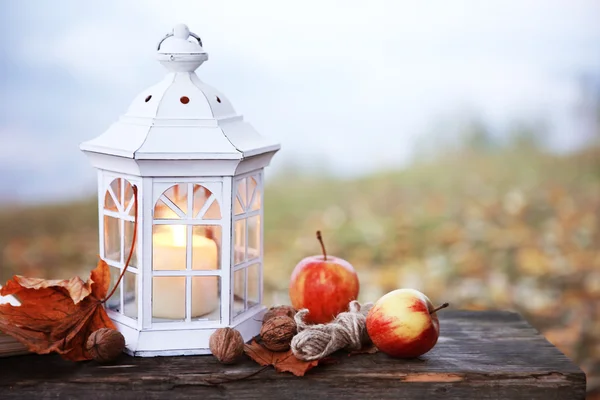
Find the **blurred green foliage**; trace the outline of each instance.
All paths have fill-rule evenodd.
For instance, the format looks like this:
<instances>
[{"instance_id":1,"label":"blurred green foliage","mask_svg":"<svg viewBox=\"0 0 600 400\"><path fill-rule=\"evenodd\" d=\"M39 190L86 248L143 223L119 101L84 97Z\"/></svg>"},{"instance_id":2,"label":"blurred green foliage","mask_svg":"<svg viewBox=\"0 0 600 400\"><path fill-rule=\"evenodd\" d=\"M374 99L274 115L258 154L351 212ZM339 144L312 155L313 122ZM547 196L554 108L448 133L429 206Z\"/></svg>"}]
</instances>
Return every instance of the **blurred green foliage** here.
<instances>
[{"instance_id":1,"label":"blurred green foliage","mask_svg":"<svg viewBox=\"0 0 600 400\"><path fill-rule=\"evenodd\" d=\"M600 149L594 147L570 156L551 155L539 150L534 137L521 136L505 146L490 145L489 139L475 132L470 145L416 162L406 169L346 180L327 176L305 175L293 169L269 179L265 200L265 280L266 302L272 304L288 303L287 289L292 269L301 258L320 252L314 231L322 230L329 253L347 259L355 266L361 281L361 301L374 301L388 291L402 287L413 287L426 293L434 303L449 302L453 308L518 310L587 372L591 389L599 385L600 369L600 178ZM86 202L26 208L11 208L0 212L0 277L3 282L14 273L49 278L66 278L73 274L85 275L95 265L97 254L97 205L94 199Z\"/></svg>"}]
</instances>

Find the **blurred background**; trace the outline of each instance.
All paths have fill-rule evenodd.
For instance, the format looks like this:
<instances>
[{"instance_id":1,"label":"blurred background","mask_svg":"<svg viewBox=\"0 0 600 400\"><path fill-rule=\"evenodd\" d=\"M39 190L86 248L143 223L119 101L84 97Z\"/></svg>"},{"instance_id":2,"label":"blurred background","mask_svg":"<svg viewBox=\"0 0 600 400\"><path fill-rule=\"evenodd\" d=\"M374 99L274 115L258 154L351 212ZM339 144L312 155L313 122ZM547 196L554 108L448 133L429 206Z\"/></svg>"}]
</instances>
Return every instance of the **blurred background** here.
<instances>
[{"instance_id":1,"label":"blurred background","mask_svg":"<svg viewBox=\"0 0 600 400\"><path fill-rule=\"evenodd\" d=\"M291 271L300 258L320 252L314 231L322 229L329 252L352 262L361 279L361 301L371 301L400 286L421 289L437 304L448 300L454 308L518 310L588 374L589 398L600 398L600 75L600 2L591 0L553 1L434 1L405 3L397 1L305 1L297 4L275 1L207 1L109 0L91 3L67 0L0 1L0 282L16 273L53 279L86 274L95 265L97 250L96 174L78 148L79 143L100 134L121 115L139 92L163 78L164 70L154 59L155 43L177 23L184 22L201 36L211 59L198 70L199 77L228 96L235 108L263 134L278 139L284 146L267 172L265 241L266 299L269 304L288 303L287 288Z\"/></svg>"}]
</instances>

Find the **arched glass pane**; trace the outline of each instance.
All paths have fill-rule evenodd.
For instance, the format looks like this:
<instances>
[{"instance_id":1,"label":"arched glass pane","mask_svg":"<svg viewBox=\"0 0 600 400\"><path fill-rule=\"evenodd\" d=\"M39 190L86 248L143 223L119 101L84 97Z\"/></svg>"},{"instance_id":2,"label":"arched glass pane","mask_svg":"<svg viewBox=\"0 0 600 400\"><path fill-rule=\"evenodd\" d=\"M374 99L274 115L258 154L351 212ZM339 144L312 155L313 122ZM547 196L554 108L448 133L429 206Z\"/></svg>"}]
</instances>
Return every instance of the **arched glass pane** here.
<instances>
[{"instance_id":1,"label":"arched glass pane","mask_svg":"<svg viewBox=\"0 0 600 400\"><path fill-rule=\"evenodd\" d=\"M215 199L209 207L206 212L202 218L203 219L208 220L212 220L221 219L221 214L220 207L216 199Z\"/></svg>"},{"instance_id":2,"label":"arched glass pane","mask_svg":"<svg viewBox=\"0 0 600 400\"><path fill-rule=\"evenodd\" d=\"M205 187L200 185L194 185L193 216L197 219L221 219L221 214L220 207L213 193Z\"/></svg>"},{"instance_id":3,"label":"arched glass pane","mask_svg":"<svg viewBox=\"0 0 600 400\"><path fill-rule=\"evenodd\" d=\"M175 211L179 210L181 214L186 215L188 211L187 205L188 185L186 184L178 184L173 186L166 190L163 194L169 201L164 202Z\"/></svg>"},{"instance_id":4,"label":"arched glass pane","mask_svg":"<svg viewBox=\"0 0 600 400\"><path fill-rule=\"evenodd\" d=\"M125 212L133 200L133 189L131 183L125 179L121 178L115 178L110 184L105 194L104 201L104 209L115 212ZM127 211L131 212L134 210L129 210Z\"/></svg>"},{"instance_id":5,"label":"arched glass pane","mask_svg":"<svg viewBox=\"0 0 600 400\"><path fill-rule=\"evenodd\" d=\"M122 205L123 203L122 190L122 180L121 178L117 178L111 182L110 187L115 196L116 201L118 205Z\"/></svg>"},{"instance_id":6,"label":"arched glass pane","mask_svg":"<svg viewBox=\"0 0 600 400\"><path fill-rule=\"evenodd\" d=\"M160 199L156 202L154 214L154 219L178 219L180 218L178 214L164 202Z\"/></svg>"},{"instance_id":7,"label":"arched glass pane","mask_svg":"<svg viewBox=\"0 0 600 400\"><path fill-rule=\"evenodd\" d=\"M244 213L244 210L242 205L241 204L239 197L236 196L234 204L234 209L235 215L239 215Z\"/></svg>"},{"instance_id":8,"label":"arched glass pane","mask_svg":"<svg viewBox=\"0 0 600 400\"><path fill-rule=\"evenodd\" d=\"M248 196L246 178L243 178L237 182L236 189L236 198L240 205L239 213L238 208L236 202L236 215L243 213L247 208Z\"/></svg>"},{"instance_id":9,"label":"arched glass pane","mask_svg":"<svg viewBox=\"0 0 600 400\"><path fill-rule=\"evenodd\" d=\"M133 207L134 199L133 187L129 181L125 180L124 185L124 194L123 209L128 215L133 216L134 216L134 211Z\"/></svg>"},{"instance_id":10,"label":"arched glass pane","mask_svg":"<svg viewBox=\"0 0 600 400\"><path fill-rule=\"evenodd\" d=\"M260 187L258 186L257 182L254 177L248 177L248 184L249 202L248 211L252 210L256 210L260 209L261 199Z\"/></svg>"},{"instance_id":11,"label":"arched glass pane","mask_svg":"<svg viewBox=\"0 0 600 400\"><path fill-rule=\"evenodd\" d=\"M117 204L108 190L107 190L105 194L104 205L104 209L110 211L117 212L119 211L117 205Z\"/></svg>"},{"instance_id":12,"label":"arched glass pane","mask_svg":"<svg viewBox=\"0 0 600 400\"><path fill-rule=\"evenodd\" d=\"M211 191L203 186L199 185L194 185L193 214L195 218L203 218L200 214L201 210L203 213L206 211L205 206L207 201L212 195Z\"/></svg>"},{"instance_id":13,"label":"arched glass pane","mask_svg":"<svg viewBox=\"0 0 600 400\"><path fill-rule=\"evenodd\" d=\"M109 211L117 215L103 215L104 226L103 230L104 252L103 257L107 260L123 263L128 256L133 236L133 221L125 221L126 216L133 216L135 211L133 208L133 187L131 183L125 179L121 178L116 178L110 184L105 192L104 201L104 210ZM134 252L131 264L133 266L137 266L137 260Z\"/></svg>"}]
</instances>

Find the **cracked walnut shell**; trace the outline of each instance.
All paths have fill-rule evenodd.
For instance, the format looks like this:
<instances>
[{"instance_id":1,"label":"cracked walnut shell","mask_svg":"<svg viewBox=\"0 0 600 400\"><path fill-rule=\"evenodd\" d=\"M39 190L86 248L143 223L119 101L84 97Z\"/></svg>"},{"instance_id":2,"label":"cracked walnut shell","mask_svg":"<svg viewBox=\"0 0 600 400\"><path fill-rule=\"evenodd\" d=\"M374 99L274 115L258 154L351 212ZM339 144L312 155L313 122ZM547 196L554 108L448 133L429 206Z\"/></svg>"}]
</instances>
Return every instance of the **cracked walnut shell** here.
<instances>
[{"instance_id":1,"label":"cracked walnut shell","mask_svg":"<svg viewBox=\"0 0 600 400\"><path fill-rule=\"evenodd\" d=\"M262 325L260 336L261 336L263 345L268 349L276 352L287 351L290 347L291 340L297 332L297 327L295 321L291 318L287 316L277 316L269 319Z\"/></svg>"}]
</instances>

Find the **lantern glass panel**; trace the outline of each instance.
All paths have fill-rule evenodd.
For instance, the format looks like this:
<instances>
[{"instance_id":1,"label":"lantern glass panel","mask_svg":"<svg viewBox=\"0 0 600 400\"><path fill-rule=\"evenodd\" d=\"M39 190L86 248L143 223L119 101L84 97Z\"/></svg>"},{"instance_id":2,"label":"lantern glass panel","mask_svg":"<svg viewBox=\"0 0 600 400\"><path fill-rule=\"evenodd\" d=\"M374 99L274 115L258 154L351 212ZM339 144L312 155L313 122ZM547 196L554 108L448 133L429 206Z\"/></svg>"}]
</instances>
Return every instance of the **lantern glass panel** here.
<instances>
[{"instance_id":1,"label":"lantern glass panel","mask_svg":"<svg viewBox=\"0 0 600 400\"><path fill-rule=\"evenodd\" d=\"M125 262L131 250L135 225L134 221L124 221L124 252L125 250L124 257ZM133 267L137 267L138 264L137 259L137 239L133 249L133 250L129 266Z\"/></svg>"},{"instance_id":2,"label":"lantern glass panel","mask_svg":"<svg viewBox=\"0 0 600 400\"><path fill-rule=\"evenodd\" d=\"M120 294L122 285L119 285L111 297L107 300L106 305L108 309L119 312L121 311L121 303L120 298L121 298ZM121 273L121 269L115 267L109 266L110 274L110 283L108 293L112 291L116 284L118 280Z\"/></svg>"},{"instance_id":3,"label":"lantern glass panel","mask_svg":"<svg viewBox=\"0 0 600 400\"><path fill-rule=\"evenodd\" d=\"M201 185L194 185L193 208L193 215L195 219L221 219L221 213L219 205L213 193L207 188Z\"/></svg>"},{"instance_id":4,"label":"lantern glass panel","mask_svg":"<svg viewBox=\"0 0 600 400\"><path fill-rule=\"evenodd\" d=\"M250 203L247 210L252 211L259 210L261 205L261 196L260 189L257 184L257 182L253 176L248 178L249 193Z\"/></svg>"},{"instance_id":5,"label":"lantern glass panel","mask_svg":"<svg viewBox=\"0 0 600 400\"><path fill-rule=\"evenodd\" d=\"M154 215L154 219L179 219L180 217L173 209L166 204L163 200L159 199L155 206Z\"/></svg>"},{"instance_id":6,"label":"lantern glass panel","mask_svg":"<svg viewBox=\"0 0 600 400\"><path fill-rule=\"evenodd\" d=\"M220 312L220 278L216 276L206 276L198 277L191 277L192 283L191 311L192 313L191 318L197 320L220 321L221 317Z\"/></svg>"},{"instance_id":7,"label":"lantern glass panel","mask_svg":"<svg viewBox=\"0 0 600 400\"><path fill-rule=\"evenodd\" d=\"M205 206L212 193L208 189L203 186L199 185L193 185L193 215L197 218L201 218L200 213Z\"/></svg>"},{"instance_id":8,"label":"lantern glass panel","mask_svg":"<svg viewBox=\"0 0 600 400\"><path fill-rule=\"evenodd\" d=\"M114 212L118 212L119 211L117 205L117 203L109 191L106 191L105 195L104 204L104 209L110 211Z\"/></svg>"},{"instance_id":9,"label":"lantern glass panel","mask_svg":"<svg viewBox=\"0 0 600 400\"><path fill-rule=\"evenodd\" d=\"M175 211L180 211L181 214L186 215L188 211L187 199L188 191L188 184L178 184L171 187L164 192L163 196L168 200L164 202L169 206Z\"/></svg>"},{"instance_id":10,"label":"lantern glass panel","mask_svg":"<svg viewBox=\"0 0 600 400\"><path fill-rule=\"evenodd\" d=\"M221 213L220 208L218 203L215 199L210 206L208 208L206 212L202 217L203 219L208 220L216 220L221 219Z\"/></svg>"},{"instance_id":11,"label":"lantern glass panel","mask_svg":"<svg viewBox=\"0 0 600 400\"><path fill-rule=\"evenodd\" d=\"M124 178L117 178L112 180L104 195L103 218L103 232L104 250L103 259L120 263L124 263L130 250L134 223L132 217L136 211L133 208L134 203L133 188L132 184ZM133 258L133 265L137 265L137 260Z\"/></svg>"},{"instance_id":12,"label":"lantern glass panel","mask_svg":"<svg viewBox=\"0 0 600 400\"><path fill-rule=\"evenodd\" d=\"M261 236L260 215L256 215L248 218L247 222L248 226L248 250L247 259L249 260L254 259L260 257L261 245Z\"/></svg>"},{"instance_id":13,"label":"lantern glass panel","mask_svg":"<svg viewBox=\"0 0 600 400\"><path fill-rule=\"evenodd\" d=\"M242 219L235 222L234 227L234 264L238 264L243 263L246 259L246 219Z\"/></svg>"},{"instance_id":14,"label":"lantern glass panel","mask_svg":"<svg viewBox=\"0 0 600 400\"><path fill-rule=\"evenodd\" d=\"M242 210L244 211L247 209L248 201L248 194L247 189L246 178L240 179L237 183L236 195L241 205Z\"/></svg>"},{"instance_id":15,"label":"lantern glass panel","mask_svg":"<svg viewBox=\"0 0 600 400\"><path fill-rule=\"evenodd\" d=\"M180 271L186 269L186 256L187 232L188 226L184 225L153 225L153 254L152 267L154 271Z\"/></svg>"},{"instance_id":16,"label":"lantern glass panel","mask_svg":"<svg viewBox=\"0 0 600 400\"><path fill-rule=\"evenodd\" d=\"M184 320L186 315L186 306L185 302L186 294L186 277L176 276L154 276L152 284L152 296L153 322L159 322L173 320Z\"/></svg>"},{"instance_id":17,"label":"lantern glass panel","mask_svg":"<svg viewBox=\"0 0 600 400\"><path fill-rule=\"evenodd\" d=\"M121 255L122 251L121 244L121 220L117 218L104 215L104 259L111 260L117 262L121 262Z\"/></svg>"},{"instance_id":18,"label":"lantern glass panel","mask_svg":"<svg viewBox=\"0 0 600 400\"><path fill-rule=\"evenodd\" d=\"M130 216L134 216L134 212L135 210L133 209L134 199L133 187L132 186L129 182L125 180L124 188L123 203L123 208L124 212Z\"/></svg>"},{"instance_id":19,"label":"lantern glass panel","mask_svg":"<svg viewBox=\"0 0 600 400\"><path fill-rule=\"evenodd\" d=\"M137 274L133 273L129 271L126 271L121 285L124 291L123 300L123 312L125 316L135 319L137 319L138 314L137 299Z\"/></svg>"},{"instance_id":20,"label":"lantern glass panel","mask_svg":"<svg viewBox=\"0 0 600 400\"><path fill-rule=\"evenodd\" d=\"M220 268L219 256L220 252L222 235L220 226L204 225L206 226L193 226L192 249L192 270L215 270Z\"/></svg>"},{"instance_id":21,"label":"lantern glass panel","mask_svg":"<svg viewBox=\"0 0 600 400\"><path fill-rule=\"evenodd\" d=\"M244 210L241 204L240 199L240 198L236 196L235 201L234 209L234 213L235 215L239 215L244 213Z\"/></svg>"},{"instance_id":22,"label":"lantern glass panel","mask_svg":"<svg viewBox=\"0 0 600 400\"><path fill-rule=\"evenodd\" d=\"M244 312L245 308L245 279L246 269L241 269L234 272L234 293L233 312L233 316L239 315Z\"/></svg>"},{"instance_id":23,"label":"lantern glass panel","mask_svg":"<svg viewBox=\"0 0 600 400\"><path fill-rule=\"evenodd\" d=\"M252 308L260 303L260 264L253 264L247 268L247 274L248 296L247 303L247 307Z\"/></svg>"},{"instance_id":24,"label":"lantern glass panel","mask_svg":"<svg viewBox=\"0 0 600 400\"><path fill-rule=\"evenodd\" d=\"M119 209L122 209L123 198L122 197L122 187L123 185L122 178L115 178L111 183L109 188L109 192L112 192L115 201L119 207Z\"/></svg>"}]
</instances>

